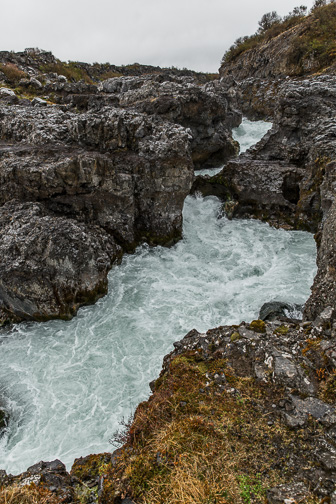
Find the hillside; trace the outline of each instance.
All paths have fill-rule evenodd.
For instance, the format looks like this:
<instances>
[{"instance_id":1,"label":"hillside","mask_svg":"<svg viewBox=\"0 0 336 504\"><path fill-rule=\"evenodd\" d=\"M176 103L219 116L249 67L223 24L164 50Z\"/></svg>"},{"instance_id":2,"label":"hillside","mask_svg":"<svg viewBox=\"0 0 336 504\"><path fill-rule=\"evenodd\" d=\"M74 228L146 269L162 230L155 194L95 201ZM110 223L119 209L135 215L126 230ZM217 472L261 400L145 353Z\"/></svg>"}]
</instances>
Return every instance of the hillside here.
<instances>
[{"instance_id":1,"label":"hillside","mask_svg":"<svg viewBox=\"0 0 336 504\"><path fill-rule=\"evenodd\" d=\"M309 16L294 16L274 24L266 30L255 34L249 37L241 37L225 54L219 71L222 78L230 75L239 80L250 78L272 78L289 76L294 77L324 72L334 72L336 61L336 3L330 3L316 9Z\"/></svg>"}]
</instances>

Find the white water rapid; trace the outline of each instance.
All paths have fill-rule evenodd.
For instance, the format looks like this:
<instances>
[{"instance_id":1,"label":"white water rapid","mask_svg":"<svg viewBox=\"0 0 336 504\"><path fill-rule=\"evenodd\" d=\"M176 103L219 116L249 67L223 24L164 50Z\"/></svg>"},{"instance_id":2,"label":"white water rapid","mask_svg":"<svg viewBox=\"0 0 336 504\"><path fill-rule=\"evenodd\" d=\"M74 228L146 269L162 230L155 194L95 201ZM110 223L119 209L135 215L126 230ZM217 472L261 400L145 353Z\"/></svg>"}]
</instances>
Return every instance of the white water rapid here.
<instances>
[{"instance_id":1,"label":"white water rapid","mask_svg":"<svg viewBox=\"0 0 336 504\"><path fill-rule=\"evenodd\" d=\"M82 308L73 320L22 324L0 333L0 398L4 397L10 416L9 430L0 440L0 468L16 474L39 460L61 459L70 468L75 457L112 450L109 440L123 418L127 419L138 403L149 396L149 382L158 376L164 355L172 350L172 342L181 339L192 327L202 331L220 325L249 321L257 317L262 304L273 299L302 303L308 298L315 271L315 244L312 235L304 232L289 232L273 229L261 222L242 220L228 221L221 213L221 203L215 197L203 198L188 197L185 203L183 240L171 248L140 246L134 255L125 255L121 265L113 268L109 276L109 294L95 305ZM270 125L245 121L235 134L245 148L259 140Z\"/></svg>"}]
</instances>

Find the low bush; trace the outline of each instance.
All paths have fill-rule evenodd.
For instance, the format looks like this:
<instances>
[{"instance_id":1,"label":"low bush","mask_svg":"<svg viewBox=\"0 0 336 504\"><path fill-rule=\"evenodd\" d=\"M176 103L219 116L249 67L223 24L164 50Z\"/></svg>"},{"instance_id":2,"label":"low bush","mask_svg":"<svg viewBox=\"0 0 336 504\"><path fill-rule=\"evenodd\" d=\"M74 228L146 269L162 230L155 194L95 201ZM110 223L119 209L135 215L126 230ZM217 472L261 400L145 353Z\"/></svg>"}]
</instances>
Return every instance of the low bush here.
<instances>
[{"instance_id":1,"label":"low bush","mask_svg":"<svg viewBox=\"0 0 336 504\"><path fill-rule=\"evenodd\" d=\"M0 63L0 71L4 74L6 78L9 82L14 84L18 82L22 79L27 77L27 74L19 69L16 64L10 63Z\"/></svg>"}]
</instances>

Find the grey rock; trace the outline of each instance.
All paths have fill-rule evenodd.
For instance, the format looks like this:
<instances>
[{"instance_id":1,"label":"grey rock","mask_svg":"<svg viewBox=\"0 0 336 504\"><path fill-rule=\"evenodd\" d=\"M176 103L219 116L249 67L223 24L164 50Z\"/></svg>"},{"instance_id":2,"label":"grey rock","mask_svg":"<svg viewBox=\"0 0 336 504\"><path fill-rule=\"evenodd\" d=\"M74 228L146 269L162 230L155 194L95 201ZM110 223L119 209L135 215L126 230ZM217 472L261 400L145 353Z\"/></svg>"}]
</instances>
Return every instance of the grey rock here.
<instances>
[{"instance_id":1,"label":"grey rock","mask_svg":"<svg viewBox=\"0 0 336 504\"><path fill-rule=\"evenodd\" d=\"M2 87L4 88L0 88L0 95L1 97L8 96L6 97L10 96L14 96L16 95L14 91L12 89L6 88Z\"/></svg>"},{"instance_id":2,"label":"grey rock","mask_svg":"<svg viewBox=\"0 0 336 504\"><path fill-rule=\"evenodd\" d=\"M295 310L297 312L303 308L302 305L292 304L276 301L272 301L266 303L261 307L258 318L265 321L267 320L269 321L286 319L291 318L287 315Z\"/></svg>"},{"instance_id":3,"label":"grey rock","mask_svg":"<svg viewBox=\"0 0 336 504\"><path fill-rule=\"evenodd\" d=\"M335 239L336 225L336 200L332 205L326 216L323 227L320 244L318 251L317 261L318 269L312 288L312 293L305 306L304 313L305 318L311 320L318 319L318 323L326 328L331 326L335 319L336 299L336 243ZM336 169L336 163L334 165Z\"/></svg>"},{"instance_id":4,"label":"grey rock","mask_svg":"<svg viewBox=\"0 0 336 504\"><path fill-rule=\"evenodd\" d=\"M45 320L49 318L70 318L81 305L94 301L107 292L107 272L120 253L120 248L98 227L89 228L84 224L67 218L50 216L40 203L29 203L8 202L0 208L0 244L1 254L0 269L1 273L0 290L0 322L27 320Z\"/></svg>"},{"instance_id":5,"label":"grey rock","mask_svg":"<svg viewBox=\"0 0 336 504\"><path fill-rule=\"evenodd\" d=\"M282 416L288 426L293 428L297 427L301 427L305 425L310 415L323 424L328 426L336 423L335 408L314 397L309 397L303 400L296 396L291 396L287 399L291 401L292 410L289 412L284 412Z\"/></svg>"},{"instance_id":6,"label":"grey rock","mask_svg":"<svg viewBox=\"0 0 336 504\"><path fill-rule=\"evenodd\" d=\"M315 456L325 469L336 471L336 448L324 439L318 439L318 448L315 453Z\"/></svg>"},{"instance_id":7,"label":"grey rock","mask_svg":"<svg viewBox=\"0 0 336 504\"><path fill-rule=\"evenodd\" d=\"M75 313L80 305L94 300L106 293L107 273L116 258L120 257L122 250L133 250L137 244L143 242L166 244L173 243L182 236L182 211L184 200L190 189L193 173L189 147L189 134L183 127L150 118L140 113L106 108L99 113L91 112L83 114L64 112L54 107L16 107L15 114L8 114L8 108L0 106L0 130L3 142L0 146L0 204L12 205L0 208L2 232L7 238L2 244L2 271L6 271L0 285L1 297L1 321L31 319L43 320L59 316L67 318ZM52 269L48 258L42 259L42 269L34 281L42 252L49 241L47 226L56 231L50 240L54 256ZM88 256L88 269L78 263L82 253ZM72 247L61 226L69 230L75 239ZM32 247L27 229L36 237L37 247ZM88 237L87 245L81 242L80 236L84 231ZM15 289L11 289L9 271L14 275ZM145 131L146 135L136 135L139 129ZM41 237L36 234L39 227L43 229ZM26 208L20 207L22 201L27 202ZM65 249L61 245L60 240L65 240ZM69 281L64 280L67 274L71 275ZM21 237L17 246L17 234ZM24 273L18 273L22 265ZM8 203L15 198L17 203ZM57 249L60 257L55 257Z\"/></svg>"},{"instance_id":8,"label":"grey rock","mask_svg":"<svg viewBox=\"0 0 336 504\"><path fill-rule=\"evenodd\" d=\"M0 406L0 437L3 435L8 425L9 418L9 414L8 413L4 408Z\"/></svg>"},{"instance_id":9,"label":"grey rock","mask_svg":"<svg viewBox=\"0 0 336 504\"><path fill-rule=\"evenodd\" d=\"M290 484L285 484L271 489L266 492L268 504L288 504L298 502L303 502L308 495L308 490L305 485L301 482L297 482Z\"/></svg>"},{"instance_id":10,"label":"grey rock","mask_svg":"<svg viewBox=\"0 0 336 504\"><path fill-rule=\"evenodd\" d=\"M29 81L30 85L36 89L41 89L43 86L41 82L37 79L33 77L31 77Z\"/></svg>"},{"instance_id":11,"label":"grey rock","mask_svg":"<svg viewBox=\"0 0 336 504\"><path fill-rule=\"evenodd\" d=\"M36 98L33 98L32 103L33 106L47 106L47 101L38 97L34 97Z\"/></svg>"},{"instance_id":12,"label":"grey rock","mask_svg":"<svg viewBox=\"0 0 336 504\"><path fill-rule=\"evenodd\" d=\"M172 78L163 82L153 76L144 76L142 77L123 77L110 79L102 83L102 91L114 95L118 100L119 106L126 108L131 107L149 115L155 115L188 128L191 134L191 144L192 158L196 169L208 166L219 166L229 158L238 155L238 144L232 140L231 128L240 124L241 120L241 115L235 108L228 95L221 85L216 81L200 86L191 78Z\"/></svg>"}]
</instances>

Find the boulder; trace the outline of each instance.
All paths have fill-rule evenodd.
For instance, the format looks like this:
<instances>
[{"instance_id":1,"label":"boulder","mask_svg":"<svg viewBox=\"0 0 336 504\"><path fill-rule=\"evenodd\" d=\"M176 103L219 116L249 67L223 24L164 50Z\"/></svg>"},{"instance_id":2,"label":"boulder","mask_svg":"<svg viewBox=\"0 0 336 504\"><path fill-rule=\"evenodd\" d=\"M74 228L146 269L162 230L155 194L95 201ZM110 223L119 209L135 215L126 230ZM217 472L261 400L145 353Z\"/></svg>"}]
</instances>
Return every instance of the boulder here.
<instances>
[{"instance_id":1,"label":"boulder","mask_svg":"<svg viewBox=\"0 0 336 504\"><path fill-rule=\"evenodd\" d=\"M287 314L294 311L297 312L301 312L304 306L300 305L276 301L272 301L264 304L262 306L259 313L259 319L266 321L280 320L284 320L292 318L298 318L296 317L291 317Z\"/></svg>"},{"instance_id":2,"label":"boulder","mask_svg":"<svg viewBox=\"0 0 336 504\"><path fill-rule=\"evenodd\" d=\"M25 203L11 201L0 207L0 244L1 254L0 269L1 273L0 290L0 323L27 320L46 320L52 318L62 318L67 319L74 315L81 305L92 303L107 293L107 274L113 263L121 254L121 248L100 227L89 227L83 223L64 217L56 217L48 214L42 204L29 202Z\"/></svg>"}]
</instances>

